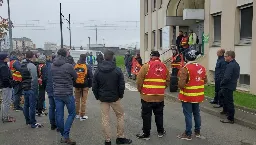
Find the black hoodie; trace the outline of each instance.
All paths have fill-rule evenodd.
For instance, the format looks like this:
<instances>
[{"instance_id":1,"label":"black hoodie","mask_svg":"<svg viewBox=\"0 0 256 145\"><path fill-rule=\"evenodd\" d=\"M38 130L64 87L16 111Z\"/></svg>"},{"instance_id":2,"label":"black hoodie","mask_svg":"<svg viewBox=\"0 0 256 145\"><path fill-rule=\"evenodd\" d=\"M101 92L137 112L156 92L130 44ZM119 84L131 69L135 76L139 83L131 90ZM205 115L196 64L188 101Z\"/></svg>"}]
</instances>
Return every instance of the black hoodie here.
<instances>
[{"instance_id":1,"label":"black hoodie","mask_svg":"<svg viewBox=\"0 0 256 145\"><path fill-rule=\"evenodd\" d=\"M99 100L102 102L116 102L119 98L123 98L123 96L125 88L125 83L123 74L120 68L116 67L115 63L112 61L103 61L99 66L95 73L93 80L92 90L97 100Z\"/></svg>"}]
</instances>

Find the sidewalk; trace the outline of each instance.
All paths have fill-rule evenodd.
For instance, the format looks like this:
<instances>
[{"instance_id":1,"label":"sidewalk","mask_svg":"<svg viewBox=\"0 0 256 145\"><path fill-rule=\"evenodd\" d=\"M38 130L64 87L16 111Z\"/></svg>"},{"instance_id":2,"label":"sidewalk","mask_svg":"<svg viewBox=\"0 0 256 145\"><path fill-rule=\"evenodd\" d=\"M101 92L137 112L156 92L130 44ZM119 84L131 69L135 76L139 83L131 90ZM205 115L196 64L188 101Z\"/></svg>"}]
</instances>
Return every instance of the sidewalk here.
<instances>
[{"instance_id":1,"label":"sidewalk","mask_svg":"<svg viewBox=\"0 0 256 145\"><path fill-rule=\"evenodd\" d=\"M256 110L248 109L243 107L235 106L235 123L241 125L254 129L256 129ZM205 100L200 106L201 106L201 110L212 115L220 117L220 119L224 118L227 116L220 115L221 108L213 108L213 105L209 103L210 100L207 96ZM180 102L178 99L178 92L170 93L168 88L167 88L165 93L166 95L166 99L171 100L176 102ZM135 84L135 81L130 79L128 79L126 80L132 83Z\"/></svg>"}]
</instances>

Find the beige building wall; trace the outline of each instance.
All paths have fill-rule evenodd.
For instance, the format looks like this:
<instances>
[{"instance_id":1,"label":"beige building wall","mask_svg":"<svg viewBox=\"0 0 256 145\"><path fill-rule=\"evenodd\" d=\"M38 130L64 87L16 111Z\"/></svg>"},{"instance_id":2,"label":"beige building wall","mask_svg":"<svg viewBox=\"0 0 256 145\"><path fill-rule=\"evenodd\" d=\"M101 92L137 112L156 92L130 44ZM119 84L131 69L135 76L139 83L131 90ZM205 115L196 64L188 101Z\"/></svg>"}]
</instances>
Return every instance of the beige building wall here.
<instances>
[{"instance_id":1,"label":"beige building wall","mask_svg":"<svg viewBox=\"0 0 256 145\"><path fill-rule=\"evenodd\" d=\"M250 84L249 88L250 92L256 94L256 57L251 56L256 53L256 24L255 20L256 15L256 11L254 8L253 28L251 44L242 44L240 41L240 21L241 17L240 12L240 8L253 2L254 7L256 3L256 0L204 0L205 17L204 24L204 34L209 35L209 42L204 45L205 55L200 58L199 62L205 66L209 71L208 73L210 81L213 81L214 74L213 71L214 71L217 58L216 53L218 49L223 48L227 50L234 50L236 53L236 61L240 64L241 70L241 75L250 75ZM159 32L158 30L166 26L166 14L170 15L175 13L178 2L178 0L164 0L161 8L157 5L155 12L152 12L152 0L141 0L141 12L140 17L141 25L141 31L140 33L141 37L141 41L140 45L143 62L149 61L149 55L151 50L159 50L161 51L159 38ZM221 40L219 44L214 43L214 15L221 15ZM188 3L194 0L190 1L184 1L184 6L182 3L182 8L194 8ZM152 33L155 29L156 35L156 47L153 47L153 38ZM145 1L148 1L148 13L149 14L145 15ZM172 27L170 27L170 40L172 40L173 32ZM182 16L182 9L178 9L178 16ZM180 27L176 25L176 33L178 33ZM148 35L148 40L145 39L146 32ZM197 2L202 2L202 0L195 0ZM146 49L146 43L148 47Z\"/></svg>"}]
</instances>

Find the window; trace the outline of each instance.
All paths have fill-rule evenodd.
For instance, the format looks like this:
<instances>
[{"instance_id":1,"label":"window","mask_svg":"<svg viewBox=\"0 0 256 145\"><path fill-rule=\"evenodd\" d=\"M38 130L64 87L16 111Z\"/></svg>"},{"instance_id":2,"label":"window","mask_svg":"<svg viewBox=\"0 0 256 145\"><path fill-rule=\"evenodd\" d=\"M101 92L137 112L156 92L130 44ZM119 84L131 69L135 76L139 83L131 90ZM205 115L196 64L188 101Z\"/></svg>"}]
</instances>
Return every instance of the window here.
<instances>
[{"instance_id":1,"label":"window","mask_svg":"<svg viewBox=\"0 0 256 145\"><path fill-rule=\"evenodd\" d=\"M162 36L162 29L159 29L159 36L160 44L160 48L162 48L163 41Z\"/></svg>"},{"instance_id":2,"label":"window","mask_svg":"<svg viewBox=\"0 0 256 145\"><path fill-rule=\"evenodd\" d=\"M152 32L153 42L153 46L155 49L156 45L156 35L155 31Z\"/></svg>"},{"instance_id":3,"label":"window","mask_svg":"<svg viewBox=\"0 0 256 145\"><path fill-rule=\"evenodd\" d=\"M152 0L153 4L152 3L153 7L153 13L156 9L156 0Z\"/></svg>"},{"instance_id":4,"label":"window","mask_svg":"<svg viewBox=\"0 0 256 145\"><path fill-rule=\"evenodd\" d=\"M253 8L252 6L250 7L246 7L248 8L241 9L241 17L240 21L241 19L240 32L240 39L251 39L252 37L252 28L253 12Z\"/></svg>"},{"instance_id":5,"label":"window","mask_svg":"<svg viewBox=\"0 0 256 145\"><path fill-rule=\"evenodd\" d=\"M145 8L145 15L149 14L148 13L148 0L144 0Z\"/></svg>"},{"instance_id":6,"label":"window","mask_svg":"<svg viewBox=\"0 0 256 145\"><path fill-rule=\"evenodd\" d=\"M161 0L159 0L160 4L159 2L159 10L162 6L163 1Z\"/></svg>"},{"instance_id":7,"label":"window","mask_svg":"<svg viewBox=\"0 0 256 145\"><path fill-rule=\"evenodd\" d=\"M145 32L144 43L145 50L148 50L148 34L146 33Z\"/></svg>"},{"instance_id":8,"label":"window","mask_svg":"<svg viewBox=\"0 0 256 145\"><path fill-rule=\"evenodd\" d=\"M214 22L214 42L220 42L221 40L221 15L216 15L218 16L213 16Z\"/></svg>"},{"instance_id":9,"label":"window","mask_svg":"<svg viewBox=\"0 0 256 145\"><path fill-rule=\"evenodd\" d=\"M242 85L250 85L250 75L240 75L239 79L239 83Z\"/></svg>"}]
</instances>

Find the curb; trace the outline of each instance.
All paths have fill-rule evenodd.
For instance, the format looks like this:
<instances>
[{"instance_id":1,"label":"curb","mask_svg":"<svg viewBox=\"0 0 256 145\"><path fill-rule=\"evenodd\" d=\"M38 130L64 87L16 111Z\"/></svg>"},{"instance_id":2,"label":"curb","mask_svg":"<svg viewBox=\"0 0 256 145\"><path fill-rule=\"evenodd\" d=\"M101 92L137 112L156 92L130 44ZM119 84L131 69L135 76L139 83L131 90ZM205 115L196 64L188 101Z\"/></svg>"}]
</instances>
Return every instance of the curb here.
<instances>
[{"instance_id":1,"label":"curb","mask_svg":"<svg viewBox=\"0 0 256 145\"><path fill-rule=\"evenodd\" d=\"M256 122L254 122L246 120L243 118L239 116L240 117L235 116L235 123L249 128L254 129L256 130ZM219 117L220 117L220 119L224 117L224 116L219 113L219 111L215 110L212 108L207 107L203 105L200 105L201 110L206 113ZM253 115L256 115L256 110L249 109L244 107L242 107L235 105L235 107L239 110L243 112L249 113ZM168 100L179 103L181 102L177 99L177 96L175 96L169 93L165 93L165 98ZM131 80L127 78L126 80L129 82L133 83L137 83L133 80ZM206 99L210 99L212 98L206 97Z\"/></svg>"},{"instance_id":2,"label":"curb","mask_svg":"<svg viewBox=\"0 0 256 145\"><path fill-rule=\"evenodd\" d=\"M256 131L256 123L255 123L251 121L246 120L241 117L239 117L235 116L235 123L243 126L248 127L252 129L255 129ZM207 113L218 117L223 118L223 115L220 114L219 111L217 111L211 108L203 106L204 105L200 105L200 107L202 111ZM177 97L170 94L166 94L168 93L164 94L167 96L165 98L168 100L174 101L180 103L180 102L177 98Z\"/></svg>"}]
</instances>

